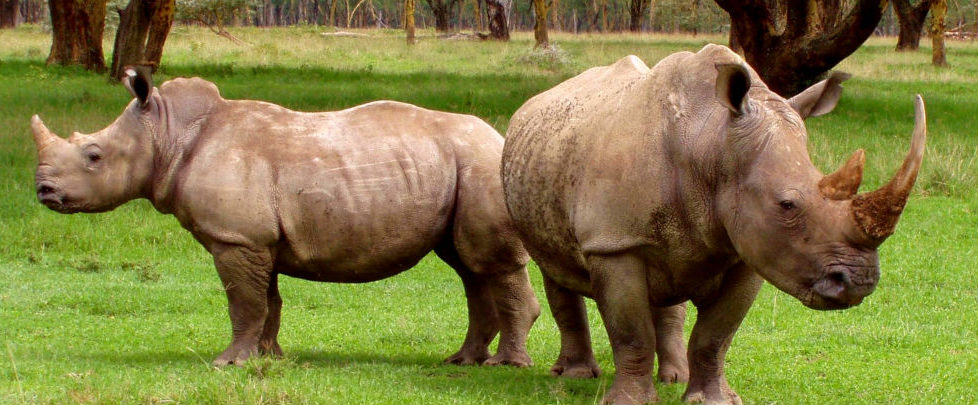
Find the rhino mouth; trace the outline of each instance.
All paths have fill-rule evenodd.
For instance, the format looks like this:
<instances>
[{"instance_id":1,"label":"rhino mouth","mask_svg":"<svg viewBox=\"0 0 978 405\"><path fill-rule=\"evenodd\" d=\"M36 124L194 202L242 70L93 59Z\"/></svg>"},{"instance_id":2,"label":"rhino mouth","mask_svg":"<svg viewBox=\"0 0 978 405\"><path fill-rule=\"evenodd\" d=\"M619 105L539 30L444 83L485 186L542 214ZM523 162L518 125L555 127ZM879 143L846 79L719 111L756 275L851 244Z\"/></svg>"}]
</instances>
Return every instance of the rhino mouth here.
<instances>
[{"instance_id":1,"label":"rhino mouth","mask_svg":"<svg viewBox=\"0 0 978 405\"><path fill-rule=\"evenodd\" d=\"M879 276L879 268L874 264L853 264L835 264L825 267L822 276L814 280L807 289L805 296L802 300L803 304L810 308L820 310L836 310L850 308L861 304L865 297L871 294L875 289Z\"/></svg>"}]
</instances>

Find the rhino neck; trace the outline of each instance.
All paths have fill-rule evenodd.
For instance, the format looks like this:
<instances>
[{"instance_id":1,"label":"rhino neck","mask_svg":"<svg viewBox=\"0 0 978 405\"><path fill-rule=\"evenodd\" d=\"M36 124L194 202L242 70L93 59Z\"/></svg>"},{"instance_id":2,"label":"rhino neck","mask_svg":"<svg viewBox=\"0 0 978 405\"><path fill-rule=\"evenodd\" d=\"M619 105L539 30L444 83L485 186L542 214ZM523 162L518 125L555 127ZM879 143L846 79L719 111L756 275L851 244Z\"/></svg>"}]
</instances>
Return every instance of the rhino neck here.
<instances>
[{"instance_id":1,"label":"rhino neck","mask_svg":"<svg viewBox=\"0 0 978 405\"><path fill-rule=\"evenodd\" d=\"M181 110L187 110L174 106L173 102L166 100L161 103L162 107L162 122L164 123L154 137L154 174L151 180L149 198L156 209L162 213L172 213L174 200L181 170L193 154L210 115L215 111L217 103L210 104L193 114L181 114Z\"/></svg>"}]
</instances>

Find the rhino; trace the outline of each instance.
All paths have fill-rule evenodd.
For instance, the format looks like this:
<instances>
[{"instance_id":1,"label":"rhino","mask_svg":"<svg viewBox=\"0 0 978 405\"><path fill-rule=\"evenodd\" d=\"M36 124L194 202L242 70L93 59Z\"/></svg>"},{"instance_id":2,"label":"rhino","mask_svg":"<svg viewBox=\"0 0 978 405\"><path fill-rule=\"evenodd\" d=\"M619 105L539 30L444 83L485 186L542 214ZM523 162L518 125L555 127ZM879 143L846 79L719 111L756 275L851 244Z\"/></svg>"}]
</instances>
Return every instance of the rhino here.
<instances>
[{"instance_id":1,"label":"rhino","mask_svg":"<svg viewBox=\"0 0 978 405\"><path fill-rule=\"evenodd\" d=\"M501 169L506 204L527 250L542 271L545 291L561 335L561 351L552 373L586 378L598 374L591 347L582 297L594 298L609 335L616 371L602 403L639 404L658 400L651 375L655 355L659 355L660 380L689 381L682 399L691 403L742 404L724 377L724 354L764 280L816 310L842 309L860 304L874 289L880 277L877 247L893 232L921 166L926 135L925 112L921 96L915 99L915 127L908 155L894 177L877 190L858 194L866 154L858 149L839 170L824 176L809 159L804 118L828 113L837 105L847 73L835 73L788 100L771 91L741 57L722 45L707 45L697 52L680 52L666 57L650 69L634 55L608 66L592 68L528 100L514 115L508 128ZM698 313L684 356L681 329L687 300L697 307Z\"/></svg>"},{"instance_id":2,"label":"rhino","mask_svg":"<svg viewBox=\"0 0 978 405\"><path fill-rule=\"evenodd\" d=\"M173 215L212 256L227 296L232 330L230 346L214 360L214 365L239 365L255 354L283 355L277 339L282 303L277 282L279 274L313 281L357 283L387 278L410 268L432 250L460 276L467 299L468 329L460 350L446 359L447 363L528 366L533 364L526 350L527 335L540 310L525 269L529 258L510 220L504 204L499 171L503 139L491 126L473 116L434 111L395 101L378 101L335 112L302 113L261 101L223 99L216 85L199 78L176 78L154 88L149 75L130 68L123 82L134 98L112 125L92 134L74 133L68 140L54 135L35 114L31 120L38 156L36 195L46 207L61 213L108 211L132 199L147 198L159 212ZM490 356L487 346L499 335L497 354Z\"/></svg>"}]
</instances>

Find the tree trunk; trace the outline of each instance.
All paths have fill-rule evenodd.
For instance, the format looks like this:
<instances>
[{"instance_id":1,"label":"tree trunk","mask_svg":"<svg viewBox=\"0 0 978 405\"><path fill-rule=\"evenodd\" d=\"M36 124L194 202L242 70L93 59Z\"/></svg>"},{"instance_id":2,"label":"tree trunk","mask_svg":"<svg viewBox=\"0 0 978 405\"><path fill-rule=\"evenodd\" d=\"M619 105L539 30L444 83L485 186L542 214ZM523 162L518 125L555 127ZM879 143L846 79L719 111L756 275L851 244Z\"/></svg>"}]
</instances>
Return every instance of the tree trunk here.
<instances>
[{"instance_id":1,"label":"tree trunk","mask_svg":"<svg viewBox=\"0 0 978 405\"><path fill-rule=\"evenodd\" d=\"M407 39L407 44L413 44L416 42L415 33L415 22L414 18L415 8L415 0L405 0L405 7L404 11L405 15L405 28Z\"/></svg>"},{"instance_id":2,"label":"tree trunk","mask_svg":"<svg viewBox=\"0 0 978 405\"><path fill-rule=\"evenodd\" d=\"M926 17L934 2L933 0L922 0L915 6L911 5L910 0L893 0L893 6L899 25L898 41L896 47L896 51L916 51L919 47L919 43Z\"/></svg>"},{"instance_id":3,"label":"tree trunk","mask_svg":"<svg viewBox=\"0 0 978 405\"><path fill-rule=\"evenodd\" d=\"M887 0L859 0L846 12L834 7L835 1L809 0L777 0L778 5L772 5L772 0L714 0L731 16L731 35L736 36L736 42L743 50L746 61L752 66L771 89L782 96L789 97L806 88L859 47L873 32L878 24L887 5ZM779 28L778 21L784 21L783 28Z\"/></svg>"},{"instance_id":4,"label":"tree trunk","mask_svg":"<svg viewBox=\"0 0 978 405\"><path fill-rule=\"evenodd\" d=\"M21 1L20 14L23 23L33 23L35 24L43 22L44 18L47 13L47 7L44 1L40 0L26 0Z\"/></svg>"},{"instance_id":5,"label":"tree trunk","mask_svg":"<svg viewBox=\"0 0 978 405\"><path fill-rule=\"evenodd\" d=\"M536 43L535 46L538 48L545 48L549 47L549 42L547 26L547 12L548 14L546 0L533 0L535 16L534 35Z\"/></svg>"},{"instance_id":6,"label":"tree trunk","mask_svg":"<svg viewBox=\"0 0 978 405\"><path fill-rule=\"evenodd\" d=\"M164 44L173 21L174 0L131 0L125 9L116 9L120 17L114 45L110 76L116 79L121 79L124 75L124 68L129 65L149 65L155 71L160 61Z\"/></svg>"},{"instance_id":7,"label":"tree trunk","mask_svg":"<svg viewBox=\"0 0 978 405\"><path fill-rule=\"evenodd\" d=\"M487 11L489 16L489 22L490 38L497 40L508 41L509 39L508 0L486 0Z\"/></svg>"},{"instance_id":8,"label":"tree trunk","mask_svg":"<svg viewBox=\"0 0 978 405\"><path fill-rule=\"evenodd\" d=\"M629 12L630 16L629 25L629 30L633 32L637 32L641 31L642 25L642 20L646 11L650 4L650 0L631 0L629 4Z\"/></svg>"},{"instance_id":9,"label":"tree trunk","mask_svg":"<svg viewBox=\"0 0 978 405\"><path fill-rule=\"evenodd\" d=\"M16 27L19 21L19 17L20 9L19 0L0 0L0 28L9 28Z\"/></svg>"},{"instance_id":10,"label":"tree trunk","mask_svg":"<svg viewBox=\"0 0 978 405\"><path fill-rule=\"evenodd\" d=\"M106 0L70 0L48 2L51 16L53 38L50 54L47 60L48 64L56 63L63 65L79 64L86 68L100 73L106 70L102 47L102 40L106 11Z\"/></svg>"},{"instance_id":11,"label":"tree trunk","mask_svg":"<svg viewBox=\"0 0 978 405\"><path fill-rule=\"evenodd\" d=\"M946 58L945 40L946 22L946 16L948 8L946 0L937 0L933 3L932 10L932 16L930 32L932 43L932 64L939 67L944 67L948 66Z\"/></svg>"}]
</instances>

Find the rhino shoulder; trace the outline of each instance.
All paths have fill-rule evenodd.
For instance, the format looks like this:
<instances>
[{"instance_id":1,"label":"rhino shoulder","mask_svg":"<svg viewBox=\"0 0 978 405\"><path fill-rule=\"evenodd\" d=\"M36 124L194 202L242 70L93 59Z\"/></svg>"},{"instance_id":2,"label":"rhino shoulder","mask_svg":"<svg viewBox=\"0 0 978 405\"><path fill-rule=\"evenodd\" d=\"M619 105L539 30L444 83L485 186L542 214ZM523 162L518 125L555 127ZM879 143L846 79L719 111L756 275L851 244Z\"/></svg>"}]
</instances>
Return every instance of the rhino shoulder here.
<instances>
[{"instance_id":1,"label":"rhino shoulder","mask_svg":"<svg viewBox=\"0 0 978 405\"><path fill-rule=\"evenodd\" d=\"M217 100L222 98L216 84L198 77L191 78L176 78L163 83L159 88L160 93L165 97L194 98L209 99Z\"/></svg>"}]
</instances>

